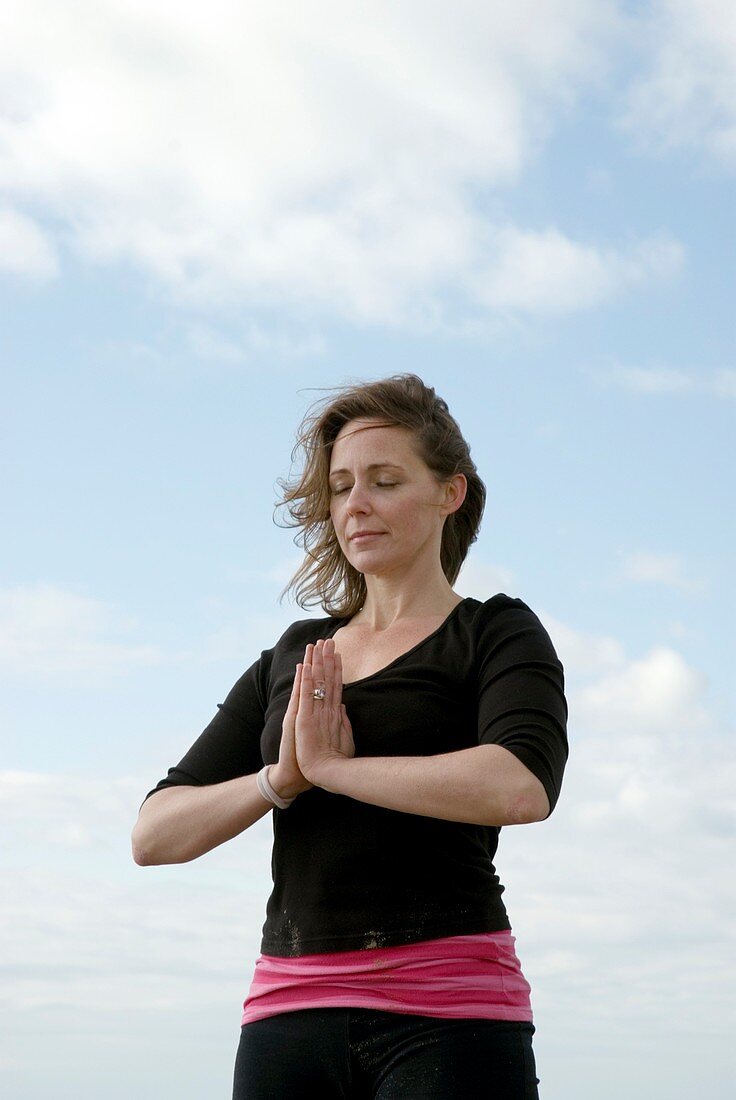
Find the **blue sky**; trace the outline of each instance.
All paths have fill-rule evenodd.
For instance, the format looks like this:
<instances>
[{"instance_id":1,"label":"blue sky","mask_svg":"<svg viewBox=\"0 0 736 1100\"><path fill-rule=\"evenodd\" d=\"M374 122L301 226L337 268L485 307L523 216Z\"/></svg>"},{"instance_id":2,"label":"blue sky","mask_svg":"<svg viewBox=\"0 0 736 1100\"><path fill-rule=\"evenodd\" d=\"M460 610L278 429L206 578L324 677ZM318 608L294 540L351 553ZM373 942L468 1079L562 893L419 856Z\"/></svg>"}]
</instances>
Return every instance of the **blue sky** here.
<instances>
[{"instance_id":1,"label":"blue sky","mask_svg":"<svg viewBox=\"0 0 736 1100\"><path fill-rule=\"evenodd\" d=\"M130 862L127 838L141 798L199 733L242 670L302 611L277 596L300 560L290 532L272 523L277 479L288 475L296 425L325 387L413 370L447 399L489 489L486 516L456 590L485 600L499 590L524 599L544 620L566 668L572 753L561 801L548 823L503 831L497 862L523 967L532 984L540 1075L546 1100L587 1100L594 1073L600 1099L683 1100L694 1091L725 1099L733 948L727 932L734 899L724 860L734 830L733 673L734 174L736 169L736 14L726 1L527 0L519 3L254 5L78 2L74 13L41 0L18 7L0 53L0 260L3 554L0 560L0 729L5 898L0 907L6 969L0 1008L0 1085L12 1097L114 1097L227 1095L242 1000L258 948L268 887L268 821L193 865L142 871Z\"/></svg>"}]
</instances>

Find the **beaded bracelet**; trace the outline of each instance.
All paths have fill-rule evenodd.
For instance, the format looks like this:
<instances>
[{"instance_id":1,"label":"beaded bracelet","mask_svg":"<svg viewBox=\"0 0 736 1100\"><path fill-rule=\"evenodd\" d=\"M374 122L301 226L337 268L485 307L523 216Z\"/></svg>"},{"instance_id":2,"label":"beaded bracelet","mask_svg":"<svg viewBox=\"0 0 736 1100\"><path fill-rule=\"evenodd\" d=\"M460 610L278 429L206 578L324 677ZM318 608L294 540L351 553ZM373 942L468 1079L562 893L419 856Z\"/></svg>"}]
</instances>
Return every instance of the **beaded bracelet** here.
<instances>
[{"instance_id":1,"label":"beaded bracelet","mask_svg":"<svg viewBox=\"0 0 736 1100\"><path fill-rule=\"evenodd\" d=\"M269 781L268 775L272 764L266 766L256 775L256 781L258 789L261 794L265 799L281 809L285 809L289 807L295 798L285 799L276 794Z\"/></svg>"}]
</instances>

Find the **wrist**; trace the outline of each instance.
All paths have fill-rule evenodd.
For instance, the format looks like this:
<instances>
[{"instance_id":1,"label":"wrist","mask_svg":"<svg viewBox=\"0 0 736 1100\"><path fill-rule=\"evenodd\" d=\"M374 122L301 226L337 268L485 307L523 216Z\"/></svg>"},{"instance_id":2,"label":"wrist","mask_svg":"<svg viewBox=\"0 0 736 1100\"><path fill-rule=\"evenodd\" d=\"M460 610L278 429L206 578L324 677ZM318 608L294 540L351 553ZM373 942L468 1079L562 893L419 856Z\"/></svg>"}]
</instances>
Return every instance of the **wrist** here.
<instances>
[{"instance_id":1,"label":"wrist","mask_svg":"<svg viewBox=\"0 0 736 1100\"><path fill-rule=\"evenodd\" d=\"M305 779L299 782L284 777L280 768L279 762L271 766L269 773L269 781L271 786L277 795L284 799L292 799L312 786L312 784Z\"/></svg>"},{"instance_id":2,"label":"wrist","mask_svg":"<svg viewBox=\"0 0 736 1100\"><path fill-rule=\"evenodd\" d=\"M339 784L339 775L344 765L350 758L340 753L335 753L323 756L312 763L309 769L309 778L312 784L335 793L339 793L336 784Z\"/></svg>"}]
</instances>

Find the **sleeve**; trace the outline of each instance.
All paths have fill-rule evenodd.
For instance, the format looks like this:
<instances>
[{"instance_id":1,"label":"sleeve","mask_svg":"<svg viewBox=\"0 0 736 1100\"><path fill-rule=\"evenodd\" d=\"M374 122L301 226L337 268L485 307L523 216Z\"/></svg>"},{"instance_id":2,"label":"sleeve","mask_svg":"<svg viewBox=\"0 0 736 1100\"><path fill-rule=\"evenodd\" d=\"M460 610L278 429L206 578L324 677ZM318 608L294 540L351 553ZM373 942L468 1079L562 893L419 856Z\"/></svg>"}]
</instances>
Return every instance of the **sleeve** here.
<instances>
[{"instance_id":1,"label":"sleeve","mask_svg":"<svg viewBox=\"0 0 736 1100\"><path fill-rule=\"evenodd\" d=\"M263 766L260 743L268 697L268 681L273 650L265 650L256 662L239 678L222 703L218 704L218 712L176 766L168 770L168 774L146 795L146 799L159 790L178 785L199 786L217 783L256 772Z\"/></svg>"},{"instance_id":2,"label":"sleeve","mask_svg":"<svg viewBox=\"0 0 736 1100\"><path fill-rule=\"evenodd\" d=\"M558 799L568 752L566 728L568 711L564 690L564 671L545 628L531 609L521 601L505 598L509 601L484 619L478 642L478 735L480 744L499 744L511 752L540 780L548 796L551 814ZM488 601L483 608L487 609L496 601Z\"/></svg>"}]
</instances>

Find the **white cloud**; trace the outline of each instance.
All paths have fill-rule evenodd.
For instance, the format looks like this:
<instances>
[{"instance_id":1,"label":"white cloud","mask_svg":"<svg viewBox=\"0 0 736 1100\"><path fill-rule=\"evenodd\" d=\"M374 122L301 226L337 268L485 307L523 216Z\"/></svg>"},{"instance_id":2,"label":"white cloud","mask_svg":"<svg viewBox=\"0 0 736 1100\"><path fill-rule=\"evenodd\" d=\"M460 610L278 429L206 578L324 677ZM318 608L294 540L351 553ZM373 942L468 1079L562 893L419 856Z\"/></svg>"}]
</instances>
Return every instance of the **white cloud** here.
<instances>
[{"instance_id":1,"label":"white cloud","mask_svg":"<svg viewBox=\"0 0 736 1100\"><path fill-rule=\"evenodd\" d=\"M540 617L549 631L569 681L574 684L574 704L570 704L578 728L597 735L602 732L615 731L616 745L653 743L660 738L665 743L671 737L684 739L707 729L710 721L703 700L708 687L708 677L688 665L677 649L657 644L645 655L635 658L628 656L623 645L612 636L581 633L552 615L540 612Z\"/></svg>"},{"instance_id":2,"label":"white cloud","mask_svg":"<svg viewBox=\"0 0 736 1100\"><path fill-rule=\"evenodd\" d=\"M681 145L703 149L725 164L736 166L736 8L731 0L656 0L644 16L636 22L636 33L644 36L651 61L648 71L635 82L629 94L624 124L639 136L643 146L651 147L652 143L664 150Z\"/></svg>"},{"instance_id":3,"label":"white cloud","mask_svg":"<svg viewBox=\"0 0 736 1100\"><path fill-rule=\"evenodd\" d=\"M134 630L136 623L132 617L122 615L113 607L99 600L64 590L51 584L41 583L0 590L0 670L24 674L82 672L93 670L107 670L157 662L163 659L158 647L115 640L116 636L127 634Z\"/></svg>"},{"instance_id":4,"label":"white cloud","mask_svg":"<svg viewBox=\"0 0 736 1100\"><path fill-rule=\"evenodd\" d=\"M649 1050L658 1064L675 1062L688 1074L691 1055L677 1049L684 1035L692 1036L692 1020L705 1000L711 1012L727 1011L733 979L733 945L722 917L734 906L734 882L726 872L736 824L736 766L730 733L706 705L707 678L673 649L658 644L642 657L631 657L615 639L586 636L545 617L568 674L571 754L560 803L549 823L526 830L503 830L499 861L514 925L535 993L534 1006L551 1045L566 1043L565 1026L576 1016L575 1043L605 1046L602 1035L625 1041L635 1064L640 1035L646 1033ZM639 1079L618 1070L610 1096L620 1093L629 1079L631 1095L685 1096L679 1087L637 1092Z\"/></svg>"},{"instance_id":5,"label":"white cloud","mask_svg":"<svg viewBox=\"0 0 736 1100\"><path fill-rule=\"evenodd\" d=\"M13 209L6 207L0 209L0 272L38 279L45 279L56 275L58 271L58 262L54 247L48 238L33 220Z\"/></svg>"},{"instance_id":6,"label":"white cloud","mask_svg":"<svg viewBox=\"0 0 736 1100\"><path fill-rule=\"evenodd\" d=\"M627 661L623 667L615 668L598 680L581 690L578 700L578 720L590 728L618 729L618 739L623 743L640 738L642 744L650 744L653 737L669 738L677 729L684 734L697 733L705 726L706 718L699 701L707 686L706 677L690 668L678 652L663 646L657 646L643 658Z\"/></svg>"},{"instance_id":7,"label":"white cloud","mask_svg":"<svg viewBox=\"0 0 736 1100\"><path fill-rule=\"evenodd\" d=\"M622 565L621 574L624 580L640 583L652 583L667 586L691 595L702 594L706 587L704 582L687 575L686 568L682 560L676 554L660 555L642 552L627 556Z\"/></svg>"},{"instance_id":8,"label":"white cloud","mask_svg":"<svg viewBox=\"0 0 736 1100\"><path fill-rule=\"evenodd\" d=\"M695 379L682 370L663 366L647 368L622 366L611 372L615 380L623 387L638 392L656 394L675 393L689 391L695 388Z\"/></svg>"},{"instance_id":9,"label":"white cloud","mask_svg":"<svg viewBox=\"0 0 736 1100\"><path fill-rule=\"evenodd\" d=\"M624 648L618 640L610 636L593 634L586 634L574 629L552 615L540 612L540 618L553 639L556 650L567 672L575 670L576 675L589 679L607 674L612 670L624 667L626 658Z\"/></svg>"},{"instance_id":10,"label":"white cloud","mask_svg":"<svg viewBox=\"0 0 736 1100\"><path fill-rule=\"evenodd\" d=\"M736 369L722 369L717 374L714 380L713 387L716 394L721 397L728 399L736 399Z\"/></svg>"},{"instance_id":11,"label":"white cloud","mask_svg":"<svg viewBox=\"0 0 736 1100\"><path fill-rule=\"evenodd\" d=\"M293 359L307 356L313 359L325 351L324 339L318 334L293 335L284 331L271 330L251 321L243 329L227 336L211 326L201 323L190 325L186 331L187 345L196 356L204 360L235 364L245 362L252 352L267 352L271 358Z\"/></svg>"},{"instance_id":12,"label":"white cloud","mask_svg":"<svg viewBox=\"0 0 736 1100\"><path fill-rule=\"evenodd\" d=\"M675 239L659 238L643 241L627 251L623 252L575 242L554 228L539 232L522 231L512 228L498 232L496 254L487 273L473 280L472 289L476 297L491 307L537 313L565 313L597 305L628 284L636 284L652 278L676 274L683 264L683 250Z\"/></svg>"},{"instance_id":13,"label":"white cloud","mask_svg":"<svg viewBox=\"0 0 736 1100\"><path fill-rule=\"evenodd\" d=\"M633 392L650 395L688 394L699 393L729 400L736 397L736 370L724 368L718 371L705 374L694 369L686 370L665 365L641 366L631 366L615 363L605 367L583 367L583 372L602 385L614 385Z\"/></svg>"},{"instance_id":14,"label":"white cloud","mask_svg":"<svg viewBox=\"0 0 736 1100\"><path fill-rule=\"evenodd\" d=\"M209 326L200 323L188 327L186 335L187 342L195 356L205 360L212 360L227 363L238 363L243 361L245 357L244 349L230 339Z\"/></svg>"},{"instance_id":15,"label":"white cloud","mask_svg":"<svg viewBox=\"0 0 736 1100\"><path fill-rule=\"evenodd\" d=\"M312 358L322 355L325 351L326 345L323 337L319 333L303 334L291 334L282 330L270 329L251 321L247 326L244 336L245 345L250 349L268 353L272 356L292 359L306 356Z\"/></svg>"},{"instance_id":16,"label":"white cloud","mask_svg":"<svg viewBox=\"0 0 736 1100\"><path fill-rule=\"evenodd\" d=\"M190 991L212 1005L219 994L212 977L227 970L236 942L245 931L254 959L268 884L270 819L263 819L242 839L187 867L140 869L133 864L129 837L141 800L153 781L0 772L0 813L3 834L8 840L4 874L8 875L0 915L3 943L17 964L5 983L3 1003L19 1010L38 1010L64 1003L69 1010L104 1011L110 1008L108 981L126 1012L139 1008L141 991L160 1011L187 1010L179 1000L179 983L185 970ZM231 969L230 984L238 982L237 971ZM248 969L244 962L241 987Z\"/></svg>"},{"instance_id":17,"label":"white cloud","mask_svg":"<svg viewBox=\"0 0 736 1100\"><path fill-rule=\"evenodd\" d=\"M445 294L468 323L488 310L558 313L594 306L623 286L667 275L682 262L677 242L653 240L623 250L570 240L558 227L535 231L495 226L474 196L513 183L541 146L558 115L606 69L606 54L620 27L614 0L528 0L427 6L414 0L401 4L255 3L244 6L221 0L206 5L79 0L74 21L52 0L40 0L16 13L0 48L8 61L8 109L0 119L0 186L11 196L21 192L63 226L68 245L93 263L132 262L184 301L249 309L289 304L298 316L327 313L359 322L426 326L458 320L443 314ZM203 331L194 337L207 356L232 361L239 347Z\"/></svg>"},{"instance_id":18,"label":"white cloud","mask_svg":"<svg viewBox=\"0 0 736 1100\"><path fill-rule=\"evenodd\" d=\"M502 592L513 596L516 582L511 571L501 566L487 563L477 559L472 550L462 567L456 583L454 587L461 596L475 598L481 600L489 599L497 593Z\"/></svg>"},{"instance_id":19,"label":"white cloud","mask_svg":"<svg viewBox=\"0 0 736 1100\"><path fill-rule=\"evenodd\" d=\"M226 578L236 583L253 584L263 584L264 581L272 585L277 586L276 591L287 583L301 565L304 559L303 555L297 552L276 560L269 567L261 568L245 568L241 566L230 567L226 572Z\"/></svg>"}]
</instances>

